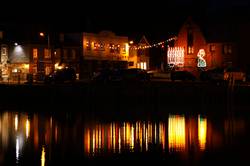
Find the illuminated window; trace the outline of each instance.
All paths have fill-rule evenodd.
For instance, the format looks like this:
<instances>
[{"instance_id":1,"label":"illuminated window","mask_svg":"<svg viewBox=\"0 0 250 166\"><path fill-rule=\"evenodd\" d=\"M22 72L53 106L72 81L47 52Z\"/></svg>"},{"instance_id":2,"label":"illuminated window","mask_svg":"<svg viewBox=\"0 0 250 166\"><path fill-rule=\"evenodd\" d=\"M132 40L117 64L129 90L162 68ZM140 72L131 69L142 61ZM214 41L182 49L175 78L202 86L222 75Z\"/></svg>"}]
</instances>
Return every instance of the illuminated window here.
<instances>
[{"instance_id":1,"label":"illuminated window","mask_svg":"<svg viewBox=\"0 0 250 166\"><path fill-rule=\"evenodd\" d=\"M143 69L144 65L143 61L142 63L141 61L140 68Z\"/></svg>"},{"instance_id":2,"label":"illuminated window","mask_svg":"<svg viewBox=\"0 0 250 166\"><path fill-rule=\"evenodd\" d=\"M215 45L210 45L210 52L215 52Z\"/></svg>"},{"instance_id":3,"label":"illuminated window","mask_svg":"<svg viewBox=\"0 0 250 166\"><path fill-rule=\"evenodd\" d=\"M47 75L51 73L52 71L52 67L48 66L46 66L45 69L45 74Z\"/></svg>"},{"instance_id":4,"label":"illuminated window","mask_svg":"<svg viewBox=\"0 0 250 166\"><path fill-rule=\"evenodd\" d=\"M87 41L86 44L86 48L87 50L91 50L91 46L90 41Z\"/></svg>"},{"instance_id":5,"label":"illuminated window","mask_svg":"<svg viewBox=\"0 0 250 166\"><path fill-rule=\"evenodd\" d=\"M99 44L98 43L94 43L94 50L97 50L95 51L99 50Z\"/></svg>"},{"instance_id":6,"label":"illuminated window","mask_svg":"<svg viewBox=\"0 0 250 166\"><path fill-rule=\"evenodd\" d=\"M38 49L37 48L33 48L33 59L37 59L38 57Z\"/></svg>"},{"instance_id":7,"label":"illuminated window","mask_svg":"<svg viewBox=\"0 0 250 166\"><path fill-rule=\"evenodd\" d=\"M35 73L37 73L37 67L35 66L32 67L32 72Z\"/></svg>"},{"instance_id":8,"label":"illuminated window","mask_svg":"<svg viewBox=\"0 0 250 166\"><path fill-rule=\"evenodd\" d=\"M114 44L110 43L109 45L110 53L114 53L115 52L115 48Z\"/></svg>"},{"instance_id":9,"label":"illuminated window","mask_svg":"<svg viewBox=\"0 0 250 166\"><path fill-rule=\"evenodd\" d=\"M7 53L7 49L8 48L4 47L2 49L2 55L6 55Z\"/></svg>"},{"instance_id":10,"label":"illuminated window","mask_svg":"<svg viewBox=\"0 0 250 166\"><path fill-rule=\"evenodd\" d=\"M146 64L146 62L144 62L143 65L143 69L146 70L147 69Z\"/></svg>"},{"instance_id":11,"label":"illuminated window","mask_svg":"<svg viewBox=\"0 0 250 166\"><path fill-rule=\"evenodd\" d=\"M116 45L115 48L115 53L120 54L120 45Z\"/></svg>"},{"instance_id":12,"label":"illuminated window","mask_svg":"<svg viewBox=\"0 0 250 166\"><path fill-rule=\"evenodd\" d=\"M193 54L194 53L194 49L193 46L188 46L188 54Z\"/></svg>"},{"instance_id":13,"label":"illuminated window","mask_svg":"<svg viewBox=\"0 0 250 166\"><path fill-rule=\"evenodd\" d=\"M134 66L134 62L129 62L128 65L130 66Z\"/></svg>"},{"instance_id":14,"label":"illuminated window","mask_svg":"<svg viewBox=\"0 0 250 166\"><path fill-rule=\"evenodd\" d=\"M193 37L194 39L193 35L193 31L190 29L188 29L187 40L187 46L188 50L187 53L189 54L193 54L194 53L193 44Z\"/></svg>"},{"instance_id":15,"label":"illuminated window","mask_svg":"<svg viewBox=\"0 0 250 166\"><path fill-rule=\"evenodd\" d=\"M137 63L137 68L140 68L140 63Z\"/></svg>"},{"instance_id":16,"label":"illuminated window","mask_svg":"<svg viewBox=\"0 0 250 166\"><path fill-rule=\"evenodd\" d=\"M224 44L223 47L223 54L232 54L232 45L228 44Z\"/></svg>"},{"instance_id":17,"label":"illuminated window","mask_svg":"<svg viewBox=\"0 0 250 166\"><path fill-rule=\"evenodd\" d=\"M101 43L100 42L100 46L99 50L104 51L105 49L105 44Z\"/></svg>"},{"instance_id":18,"label":"illuminated window","mask_svg":"<svg viewBox=\"0 0 250 166\"><path fill-rule=\"evenodd\" d=\"M51 51L45 48L44 51L44 58L51 58L49 51Z\"/></svg>"},{"instance_id":19,"label":"illuminated window","mask_svg":"<svg viewBox=\"0 0 250 166\"><path fill-rule=\"evenodd\" d=\"M126 46L125 44L122 48L122 53L125 54L126 54Z\"/></svg>"}]
</instances>

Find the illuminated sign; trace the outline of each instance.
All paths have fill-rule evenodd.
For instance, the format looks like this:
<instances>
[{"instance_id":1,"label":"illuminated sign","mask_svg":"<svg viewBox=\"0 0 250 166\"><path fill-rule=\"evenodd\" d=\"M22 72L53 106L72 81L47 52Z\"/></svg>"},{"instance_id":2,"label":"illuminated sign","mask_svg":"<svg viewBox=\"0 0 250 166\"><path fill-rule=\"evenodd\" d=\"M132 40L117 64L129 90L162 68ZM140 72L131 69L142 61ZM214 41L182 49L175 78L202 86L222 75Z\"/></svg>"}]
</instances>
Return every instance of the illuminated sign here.
<instances>
[{"instance_id":1,"label":"illuminated sign","mask_svg":"<svg viewBox=\"0 0 250 166\"><path fill-rule=\"evenodd\" d=\"M182 47L169 47L168 50L167 54L168 60L168 64L174 66L172 65L177 65L179 67L183 67L184 65L184 48Z\"/></svg>"},{"instance_id":2,"label":"illuminated sign","mask_svg":"<svg viewBox=\"0 0 250 166\"><path fill-rule=\"evenodd\" d=\"M198 59L198 61L197 66L200 67L206 67L206 60L204 58L205 54L205 50L204 49L200 49L197 55Z\"/></svg>"}]
</instances>

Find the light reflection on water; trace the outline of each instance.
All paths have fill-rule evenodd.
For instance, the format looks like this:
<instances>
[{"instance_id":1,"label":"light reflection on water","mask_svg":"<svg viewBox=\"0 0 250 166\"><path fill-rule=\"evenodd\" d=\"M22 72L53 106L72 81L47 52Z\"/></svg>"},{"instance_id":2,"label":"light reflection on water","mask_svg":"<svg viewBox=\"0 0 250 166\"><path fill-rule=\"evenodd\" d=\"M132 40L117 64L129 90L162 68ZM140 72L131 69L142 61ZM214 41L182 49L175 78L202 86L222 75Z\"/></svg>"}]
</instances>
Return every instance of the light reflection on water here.
<instances>
[{"instance_id":1,"label":"light reflection on water","mask_svg":"<svg viewBox=\"0 0 250 166\"><path fill-rule=\"evenodd\" d=\"M191 123L195 119L185 120L184 115L169 115L168 122L155 122L153 123L149 121L147 122L143 121L131 122L125 122L121 124L120 122L114 123L115 122L107 123L95 123L90 126L86 127L84 137L85 153L90 154L103 153L103 149L106 152L118 152L120 153L125 150L128 150L132 152L136 150L139 151L150 151L149 146L157 145L163 152L169 151L170 152L182 152L186 150L186 144L192 144L194 141L196 145L200 150L200 151L204 151L206 147L207 135L207 118L202 118L199 114L197 118L197 123ZM168 141L168 145L166 148L166 142ZM189 136L190 138L186 137Z\"/></svg>"},{"instance_id":2,"label":"light reflection on water","mask_svg":"<svg viewBox=\"0 0 250 166\"><path fill-rule=\"evenodd\" d=\"M188 154L191 150L199 153L205 151L222 147L224 143L231 143L235 140L231 139L237 135L242 136L245 131L247 126L245 121L241 119L224 119L214 126L212 119L203 115L196 115L190 116L178 114L169 114L166 120L158 121L148 121L144 120L130 121L108 121L104 122L99 120L82 120L77 114L75 119L68 121L69 120L46 115L9 112L4 112L0 114L0 153L11 156L9 149L14 146L15 148L15 158L16 164L20 163L26 155L27 151L35 155L39 156L39 164L44 165L51 160L53 160L53 156L60 154L63 159L66 151L78 152L80 156L88 157L109 154L118 154L138 152L150 152L159 151L165 154L180 153ZM45 155L50 155L48 160Z\"/></svg>"}]
</instances>

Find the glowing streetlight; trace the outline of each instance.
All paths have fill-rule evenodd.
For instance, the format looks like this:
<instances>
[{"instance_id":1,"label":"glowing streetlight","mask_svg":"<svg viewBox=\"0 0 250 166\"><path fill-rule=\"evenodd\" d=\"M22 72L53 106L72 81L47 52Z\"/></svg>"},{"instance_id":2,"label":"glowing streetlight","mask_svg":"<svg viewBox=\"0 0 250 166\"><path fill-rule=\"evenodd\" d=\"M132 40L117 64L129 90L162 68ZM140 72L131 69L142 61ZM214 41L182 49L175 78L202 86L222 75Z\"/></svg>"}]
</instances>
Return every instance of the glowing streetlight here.
<instances>
[{"instance_id":1,"label":"glowing streetlight","mask_svg":"<svg viewBox=\"0 0 250 166\"><path fill-rule=\"evenodd\" d=\"M38 34L42 37L44 37L46 35L42 32L41 32Z\"/></svg>"},{"instance_id":2,"label":"glowing streetlight","mask_svg":"<svg viewBox=\"0 0 250 166\"><path fill-rule=\"evenodd\" d=\"M47 45L49 54L50 56L50 50L49 52L50 46L50 38L48 33L47 35L48 47ZM45 37L45 33L44 32L40 32L39 35L39 36L44 37Z\"/></svg>"}]
</instances>

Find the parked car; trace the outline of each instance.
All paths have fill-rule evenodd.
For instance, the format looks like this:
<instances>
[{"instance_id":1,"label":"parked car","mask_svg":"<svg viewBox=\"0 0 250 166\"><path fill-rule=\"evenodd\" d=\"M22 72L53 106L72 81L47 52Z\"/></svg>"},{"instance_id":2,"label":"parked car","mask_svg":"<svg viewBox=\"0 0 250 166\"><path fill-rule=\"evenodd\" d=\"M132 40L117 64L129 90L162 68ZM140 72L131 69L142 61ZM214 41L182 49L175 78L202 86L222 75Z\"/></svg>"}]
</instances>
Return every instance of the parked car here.
<instances>
[{"instance_id":1,"label":"parked car","mask_svg":"<svg viewBox=\"0 0 250 166\"><path fill-rule=\"evenodd\" d=\"M70 82L74 82L76 79L76 73L74 69L72 68L67 67L65 68L56 70L45 77L45 83L59 83Z\"/></svg>"},{"instance_id":2,"label":"parked car","mask_svg":"<svg viewBox=\"0 0 250 166\"><path fill-rule=\"evenodd\" d=\"M145 70L134 68L132 69L106 69L96 72L95 73L93 77L92 76L92 81L95 82L100 82L104 83L111 82L123 82L134 81L132 82L139 81L149 81L150 79L150 74Z\"/></svg>"},{"instance_id":3,"label":"parked car","mask_svg":"<svg viewBox=\"0 0 250 166\"><path fill-rule=\"evenodd\" d=\"M187 81L187 80L194 81L196 80L196 78L191 72L185 71L172 71L171 74L171 80L174 81L176 80Z\"/></svg>"},{"instance_id":4,"label":"parked car","mask_svg":"<svg viewBox=\"0 0 250 166\"><path fill-rule=\"evenodd\" d=\"M240 81L245 82L246 80L246 73L241 70L238 68L229 68L225 70L224 75L224 80L229 81L230 79L234 79L236 81Z\"/></svg>"},{"instance_id":5,"label":"parked car","mask_svg":"<svg viewBox=\"0 0 250 166\"><path fill-rule=\"evenodd\" d=\"M216 82L220 81L224 81L224 69L222 68L213 68L215 69L211 69L206 71L202 71L200 74L200 80L203 81L216 81Z\"/></svg>"},{"instance_id":6,"label":"parked car","mask_svg":"<svg viewBox=\"0 0 250 166\"><path fill-rule=\"evenodd\" d=\"M150 73L149 73L145 70L137 68L132 68L130 69L126 69L122 70L120 74L121 74L121 77L122 81L142 81L140 82L150 81Z\"/></svg>"},{"instance_id":7,"label":"parked car","mask_svg":"<svg viewBox=\"0 0 250 166\"><path fill-rule=\"evenodd\" d=\"M97 71L93 73L93 76L91 80L94 82L98 82L105 83L112 81L120 81L121 79L121 77L120 70L116 69L104 69Z\"/></svg>"}]
</instances>

